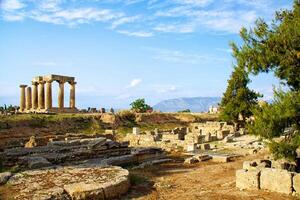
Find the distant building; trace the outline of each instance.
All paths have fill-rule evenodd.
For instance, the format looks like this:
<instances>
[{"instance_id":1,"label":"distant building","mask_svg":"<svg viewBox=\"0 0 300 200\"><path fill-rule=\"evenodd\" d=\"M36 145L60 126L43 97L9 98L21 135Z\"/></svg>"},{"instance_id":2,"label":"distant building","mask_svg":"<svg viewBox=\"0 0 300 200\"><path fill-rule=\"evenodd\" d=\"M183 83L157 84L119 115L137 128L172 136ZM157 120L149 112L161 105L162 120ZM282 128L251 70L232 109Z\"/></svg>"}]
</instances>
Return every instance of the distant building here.
<instances>
[{"instance_id":1,"label":"distant building","mask_svg":"<svg viewBox=\"0 0 300 200\"><path fill-rule=\"evenodd\" d=\"M209 112L210 114L214 114L219 112L219 107L217 106L210 106L209 108Z\"/></svg>"}]
</instances>

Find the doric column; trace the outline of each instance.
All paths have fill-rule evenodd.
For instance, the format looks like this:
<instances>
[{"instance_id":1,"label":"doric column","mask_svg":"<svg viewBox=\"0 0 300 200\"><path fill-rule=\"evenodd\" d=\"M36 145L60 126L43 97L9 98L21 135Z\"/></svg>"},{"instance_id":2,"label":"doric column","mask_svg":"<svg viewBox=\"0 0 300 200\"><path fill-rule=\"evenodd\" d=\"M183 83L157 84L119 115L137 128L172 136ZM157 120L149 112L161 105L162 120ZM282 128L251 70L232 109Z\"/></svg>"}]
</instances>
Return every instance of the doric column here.
<instances>
[{"instance_id":1,"label":"doric column","mask_svg":"<svg viewBox=\"0 0 300 200\"><path fill-rule=\"evenodd\" d=\"M58 107L59 109L63 109L64 107L64 82L61 82L60 80L59 85L58 100Z\"/></svg>"},{"instance_id":2,"label":"doric column","mask_svg":"<svg viewBox=\"0 0 300 200\"><path fill-rule=\"evenodd\" d=\"M38 93L37 82L32 82L32 107L35 111L38 107Z\"/></svg>"},{"instance_id":3,"label":"doric column","mask_svg":"<svg viewBox=\"0 0 300 200\"><path fill-rule=\"evenodd\" d=\"M70 108L75 108L75 88L76 82L71 82L70 85Z\"/></svg>"},{"instance_id":4,"label":"doric column","mask_svg":"<svg viewBox=\"0 0 300 200\"><path fill-rule=\"evenodd\" d=\"M51 109L52 107L52 81L46 81L46 86L45 91L46 89L45 102L45 108L47 109Z\"/></svg>"},{"instance_id":5,"label":"doric column","mask_svg":"<svg viewBox=\"0 0 300 200\"><path fill-rule=\"evenodd\" d=\"M44 109L45 107L45 100L44 102L45 97L44 90L44 86L45 82L44 81L40 81L42 82L39 82L38 89L38 108L40 109Z\"/></svg>"},{"instance_id":6,"label":"doric column","mask_svg":"<svg viewBox=\"0 0 300 200\"><path fill-rule=\"evenodd\" d=\"M26 104L25 103L26 98L25 91L25 87L26 89L27 85L20 85L20 89L21 93L20 98L20 111L24 111L25 109Z\"/></svg>"},{"instance_id":7,"label":"doric column","mask_svg":"<svg viewBox=\"0 0 300 200\"><path fill-rule=\"evenodd\" d=\"M32 94L31 87L27 87L26 90L26 110L31 110L32 106Z\"/></svg>"}]
</instances>

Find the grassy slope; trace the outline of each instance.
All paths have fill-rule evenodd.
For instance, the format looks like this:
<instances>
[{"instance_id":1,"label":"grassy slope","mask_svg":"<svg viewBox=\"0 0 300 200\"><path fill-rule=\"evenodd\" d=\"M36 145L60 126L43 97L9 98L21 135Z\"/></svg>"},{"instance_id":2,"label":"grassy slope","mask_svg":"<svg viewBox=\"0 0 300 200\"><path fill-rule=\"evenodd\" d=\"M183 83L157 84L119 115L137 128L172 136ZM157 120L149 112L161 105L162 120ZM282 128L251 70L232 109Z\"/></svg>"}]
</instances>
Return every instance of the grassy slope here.
<instances>
[{"instance_id":1,"label":"grassy slope","mask_svg":"<svg viewBox=\"0 0 300 200\"><path fill-rule=\"evenodd\" d=\"M115 129L119 134L131 132L132 128L136 126L141 128L142 131L151 130L155 128L164 129L169 129L180 126L184 126L191 122L195 122L211 120L217 120L217 115L203 114L179 113L158 113L129 115L116 114L114 115L110 114L101 115L99 114L57 114L53 115L43 114L28 114L5 116L0 116L0 131L1 135L7 133L13 133L14 129L25 132L27 131L34 130L38 133L40 129L45 132L54 133L56 132L63 133L71 132L76 133L102 133L106 129Z\"/></svg>"}]
</instances>

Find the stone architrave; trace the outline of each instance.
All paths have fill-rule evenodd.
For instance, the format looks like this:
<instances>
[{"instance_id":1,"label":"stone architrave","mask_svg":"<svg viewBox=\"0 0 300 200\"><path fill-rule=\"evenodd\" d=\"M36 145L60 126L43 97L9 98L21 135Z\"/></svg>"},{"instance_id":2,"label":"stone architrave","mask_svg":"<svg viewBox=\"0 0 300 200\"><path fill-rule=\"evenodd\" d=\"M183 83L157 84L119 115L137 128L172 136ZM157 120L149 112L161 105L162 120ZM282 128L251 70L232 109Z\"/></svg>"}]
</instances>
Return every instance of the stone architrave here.
<instances>
[{"instance_id":1,"label":"stone architrave","mask_svg":"<svg viewBox=\"0 0 300 200\"><path fill-rule=\"evenodd\" d=\"M35 111L38 107L38 89L37 84L36 82L32 82L32 107Z\"/></svg>"},{"instance_id":2,"label":"stone architrave","mask_svg":"<svg viewBox=\"0 0 300 200\"><path fill-rule=\"evenodd\" d=\"M46 81L46 86L45 91L46 89L45 96L45 108L47 109L51 109L52 107L52 81L48 80L50 81Z\"/></svg>"},{"instance_id":3,"label":"stone architrave","mask_svg":"<svg viewBox=\"0 0 300 200\"><path fill-rule=\"evenodd\" d=\"M74 109L76 107L75 104L75 88L76 82L71 82L70 85L70 105L69 105L71 109Z\"/></svg>"},{"instance_id":4,"label":"stone architrave","mask_svg":"<svg viewBox=\"0 0 300 200\"><path fill-rule=\"evenodd\" d=\"M64 83L66 82L60 81L59 82L59 86L58 101L58 107L59 109L63 109L64 107Z\"/></svg>"},{"instance_id":5,"label":"stone architrave","mask_svg":"<svg viewBox=\"0 0 300 200\"><path fill-rule=\"evenodd\" d=\"M31 87L27 87L26 90L26 110L30 110L32 107L32 98L31 100L32 94Z\"/></svg>"},{"instance_id":6,"label":"stone architrave","mask_svg":"<svg viewBox=\"0 0 300 200\"><path fill-rule=\"evenodd\" d=\"M44 109L45 107L45 100L44 102L45 97L44 86L45 82L44 81L40 81L38 87L38 108L40 109Z\"/></svg>"},{"instance_id":7,"label":"stone architrave","mask_svg":"<svg viewBox=\"0 0 300 200\"><path fill-rule=\"evenodd\" d=\"M26 106L25 100L26 102L25 88L28 86L26 85L20 85L20 92L21 90L20 99L20 111L24 111Z\"/></svg>"}]
</instances>

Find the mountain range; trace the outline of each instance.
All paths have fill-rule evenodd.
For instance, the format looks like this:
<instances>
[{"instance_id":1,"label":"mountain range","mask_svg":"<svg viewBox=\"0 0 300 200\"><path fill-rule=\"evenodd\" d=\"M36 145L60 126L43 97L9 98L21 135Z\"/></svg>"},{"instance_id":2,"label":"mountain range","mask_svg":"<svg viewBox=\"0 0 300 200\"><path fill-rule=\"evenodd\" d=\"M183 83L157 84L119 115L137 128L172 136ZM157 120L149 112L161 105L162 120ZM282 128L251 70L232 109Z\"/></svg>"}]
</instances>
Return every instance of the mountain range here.
<instances>
[{"instance_id":1,"label":"mountain range","mask_svg":"<svg viewBox=\"0 0 300 200\"><path fill-rule=\"evenodd\" d=\"M175 112L184 110L189 109L193 112L206 112L208 111L210 106L216 106L221 101L221 97L183 97L185 98L180 98L164 100L160 102L153 106L154 110L158 110L164 112Z\"/></svg>"}]
</instances>

